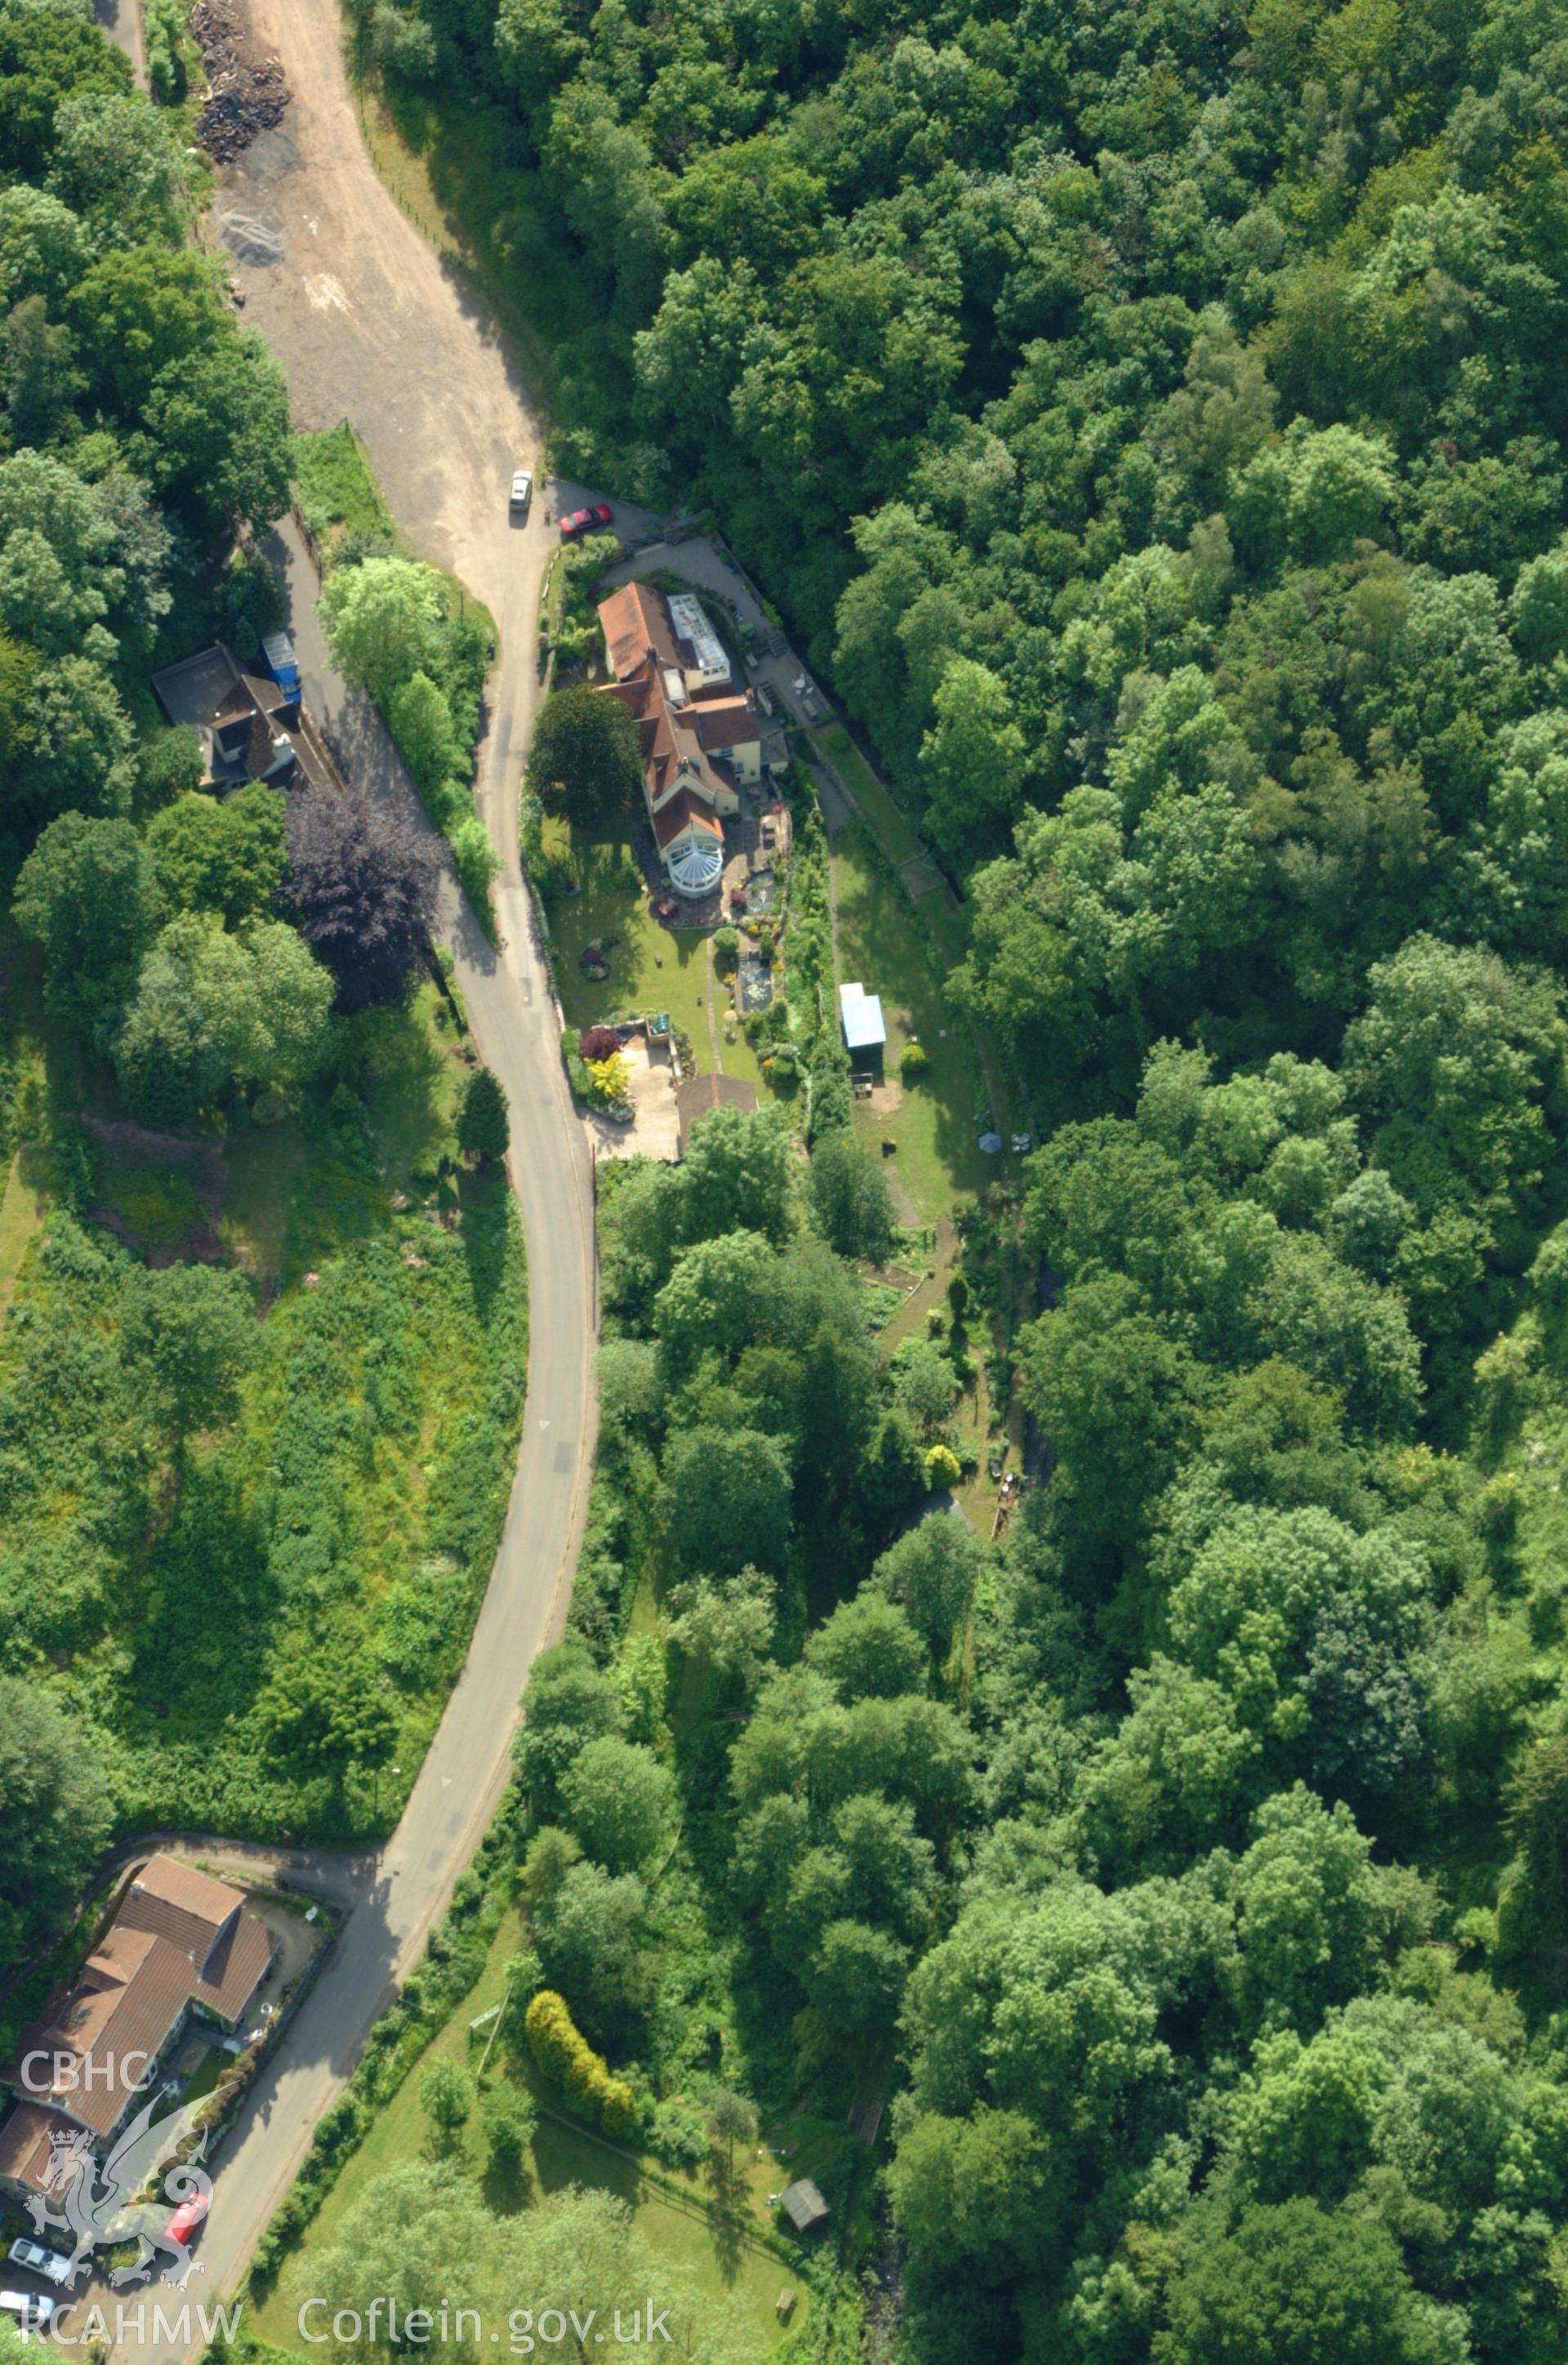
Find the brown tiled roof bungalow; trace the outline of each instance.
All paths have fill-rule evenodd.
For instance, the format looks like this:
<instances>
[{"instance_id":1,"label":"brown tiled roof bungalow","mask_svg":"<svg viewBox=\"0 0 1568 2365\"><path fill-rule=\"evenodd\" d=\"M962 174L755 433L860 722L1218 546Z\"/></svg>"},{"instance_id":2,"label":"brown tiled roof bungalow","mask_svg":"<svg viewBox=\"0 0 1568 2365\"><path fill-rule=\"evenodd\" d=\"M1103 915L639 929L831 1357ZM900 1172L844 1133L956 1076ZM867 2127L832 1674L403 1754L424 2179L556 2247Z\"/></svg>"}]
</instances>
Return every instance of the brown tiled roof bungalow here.
<instances>
[{"instance_id":1,"label":"brown tiled roof bungalow","mask_svg":"<svg viewBox=\"0 0 1568 2365\"><path fill-rule=\"evenodd\" d=\"M245 1909L242 1892L164 1856L154 1856L133 1879L115 1920L71 1987L57 1990L18 2041L15 2058L0 2077L22 2100L0 2133L0 2183L30 2180L24 2172L48 2161L48 2136L71 2121L101 2139L118 2127L151 2065L162 2056L194 2004L231 2028L251 2003L271 1961L274 1943L263 1923Z\"/></svg>"},{"instance_id":2,"label":"brown tiled roof bungalow","mask_svg":"<svg viewBox=\"0 0 1568 2365\"><path fill-rule=\"evenodd\" d=\"M235 685L218 708L214 720L218 725L258 712L270 715L286 710L293 701L289 693L273 679L241 670Z\"/></svg>"},{"instance_id":3,"label":"brown tiled roof bungalow","mask_svg":"<svg viewBox=\"0 0 1568 2365\"><path fill-rule=\"evenodd\" d=\"M244 1910L242 1892L173 1858L162 1855L150 1860L130 1886L115 1926L149 1931L182 1948L199 1970L193 1999L231 2025L241 2015L265 1971L274 1944L263 1923Z\"/></svg>"}]
</instances>

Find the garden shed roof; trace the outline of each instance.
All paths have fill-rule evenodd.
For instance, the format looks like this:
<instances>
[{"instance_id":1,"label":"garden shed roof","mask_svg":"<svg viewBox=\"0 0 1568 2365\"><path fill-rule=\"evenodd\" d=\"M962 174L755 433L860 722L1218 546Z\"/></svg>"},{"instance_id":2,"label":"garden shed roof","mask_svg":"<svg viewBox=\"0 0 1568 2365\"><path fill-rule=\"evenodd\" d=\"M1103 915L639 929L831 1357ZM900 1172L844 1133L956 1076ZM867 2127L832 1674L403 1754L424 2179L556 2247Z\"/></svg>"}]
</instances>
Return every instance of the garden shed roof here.
<instances>
[{"instance_id":1,"label":"garden shed roof","mask_svg":"<svg viewBox=\"0 0 1568 2365\"><path fill-rule=\"evenodd\" d=\"M850 1050L877 1048L885 1045L887 1039L879 996L867 993L859 982L845 983L840 989L841 1019L846 1046Z\"/></svg>"},{"instance_id":2,"label":"garden shed roof","mask_svg":"<svg viewBox=\"0 0 1568 2365\"><path fill-rule=\"evenodd\" d=\"M806 2231L826 2221L830 2214L824 2199L812 2179L801 2179L788 2187L780 2197L780 2204L799 2231Z\"/></svg>"}]
</instances>

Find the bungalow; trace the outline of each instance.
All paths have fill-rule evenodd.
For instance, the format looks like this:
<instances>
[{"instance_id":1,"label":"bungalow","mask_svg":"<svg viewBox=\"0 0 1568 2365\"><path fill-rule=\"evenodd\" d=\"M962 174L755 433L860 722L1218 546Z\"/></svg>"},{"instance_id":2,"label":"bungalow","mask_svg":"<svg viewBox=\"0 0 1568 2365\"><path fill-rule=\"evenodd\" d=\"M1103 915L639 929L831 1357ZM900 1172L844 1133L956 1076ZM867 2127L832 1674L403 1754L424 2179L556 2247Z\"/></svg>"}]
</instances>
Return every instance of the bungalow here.
<instances>
[{"instance_id":1,"label":"bungalow","mask_svg":"<svg viewBox=\"0 0 1568 2365\"><path fill-rule=\"evenodd\" d=\"M264 1924L247 1909L241 1891L162 1854L151 1859L134 1877L114 1921L70 1988L57 1991L18 2041L14 2061L0 2070L0 2082L18 2099L0 2131L0 2189L19 2200L42 2190L53 2152L62 2142L83 2141L95 2153L111 2142L195 2016L231 2033L247 2014L272 1961L276 1945Z\"/></svg>"},{"instance_id":2,"label":"bungalow","mask_svg":"<svg viewBox=\"0 0 1568 2365\"><path fill-rule=\"evenodd\" d=\"M621 587L597 611L614 680L601 693L618 698L637 723L647 813L666 870L677 892L695 900L717 891L723 866L722 821L739 813L741 788L761 780L761 725L749 695L734 689L724 648L693 595L670 596L636 581Z\"/></svg>"}]
</instances>

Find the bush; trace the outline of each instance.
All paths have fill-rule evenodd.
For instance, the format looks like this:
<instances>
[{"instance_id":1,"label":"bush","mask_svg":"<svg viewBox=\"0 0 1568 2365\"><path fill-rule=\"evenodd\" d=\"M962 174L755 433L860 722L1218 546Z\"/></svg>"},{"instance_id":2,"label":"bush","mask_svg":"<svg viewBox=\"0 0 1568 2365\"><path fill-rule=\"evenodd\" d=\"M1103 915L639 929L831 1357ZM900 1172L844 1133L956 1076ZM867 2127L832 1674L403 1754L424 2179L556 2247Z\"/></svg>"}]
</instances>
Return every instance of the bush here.
<instances>
[{"instance_id":1,"label":"bush","mask_svg":"<svg viewBox=\"0 0 1568 2365\"><path fill-rule=\"evenodd\" d=\"M963 1473L958 1458L948 1446L939 1443L931 1447L925 1456L926 1484L931 1490L955 1486L960 1482Z\"/></svg>"},{"instance_id":2,"label":"bush","mask_svg":"<svg viewBox=\"0 0 1568 2365\"><path fill-rule=\"evenodd\" d=\"M592 1089L585 1062L579 1052L575 1031L568 1029L562 1037L562 1054L575 1100L583 1107L591 1104Z\"/></svg>"},{"instance_id":3,"label":"bush","mask_svg":"<svg viewBox=\"0 0 1568 2365\"><path fill-rule=\"evenodd\" d=\"M715 967L719 974L727 975L734 971L738 962L739 936L735 927L725 925L716 929L712 940L712 947Z\"/></svg>"},{"instance_id":4,"label":"bush","mask_svg":"<svg viewBox=\"0 0 1568 2365\"><path fill-rule=\"evenodd\" d=\"M449 830L454 861L463 889L489 934L493 926L490 894L491 886L501 866L485 824L476 814L469 813Z\"/></svg>"},{"instance_id":5,"label":"bush","mask_svg":"<svg viewBox=\"0 0 1568 2365\"><path fill-rule=\"evenodd\" d=\"M916 1082L928 1072L930 1064L929 1056L924 1047L916 1041L912 1040L906 1044L900 1061L900 1078L906 1082Z\"/></svg>"},{"instance_id":6,"label":"bush","mask_svg":"<svg viewBox=\"0 0 1568 2365\"><path fill-rule=\"evenodd\" d=\"M854 1110L847 1059L835 1039L825 1040L810 1068L810 1106L807 1128L808 1146L812 1147L830 1131L849 1126Z\"/></svg>"},{"instance_id":7,"label":"bush","mask_svg":"<svg viewBox=\"0 0 1568 2365\"><path fill-rule=\"evenodd\" d=\"M174 105L185 95L186 79L182 47L189 10L184 0L147 0L144 15L144 35L149 81L153 98L160 105Z\"/></svg>"},{"instance_id":8,"label":"bush","mask_svg":"<svg viewBox=\"0 0 1568 2365\"><path fill-rule=\"evenodd\" d=\"M427 84L434 78L437 66L437 48L432 29L420 18L389 5L376 6L372 21L372 40L376 62L383 71L416 84Z\"/></svg>"},{"instance_id":9,"label":"bush","mask_svg":"<svg viewBox=\"0 0 1568 2365\"><path fill-rule=\"evenodd\" d=\"M578 1049L584 1063L604 1061L616 1056L621 1048L619 1037L612 1026L598 1025L582 1030L578 1039Z\"/></svg>"},{"instance_id":10,"label":"bush","mask_svg":"<svg viewBox=\"0 0 1568 2365\"><path fill-rule=\"evenodd\" d=\"M638 2111L631 2086L611 2075L606 2064L577 2030L564 1998L551 1990L543 1990L530 2001L524 2020L525 2034L534 2064L586 2117L614 2139L627 2141L638 2132Z\"/></svg>"},{"instance_id":11,"label":"bush","mask_svg":"<svg viewBox=\"0 0 1568 2365\"><path fill-rule=\"evenodd\" d=\"M509 2082L496 2087L486 2094L481 2104L481 2119L490 2159L500 2167L516 2170L532 2143L538 2115L531 2095L523 2089Z\"/></svg>"},{"instance_id":12,"label":"bush","mask_svg":"<svg viewBox=\"0 0 1568 2365\"><path fill-rule=\"evenodd\" d=\"M610 1109L625 1105L630 1096L630 1071L617 1047L616 1051L602 1060L587 1061L586 1068L589 1099L592 1104L600 1108Z\"/></svg>"}]
</instances>

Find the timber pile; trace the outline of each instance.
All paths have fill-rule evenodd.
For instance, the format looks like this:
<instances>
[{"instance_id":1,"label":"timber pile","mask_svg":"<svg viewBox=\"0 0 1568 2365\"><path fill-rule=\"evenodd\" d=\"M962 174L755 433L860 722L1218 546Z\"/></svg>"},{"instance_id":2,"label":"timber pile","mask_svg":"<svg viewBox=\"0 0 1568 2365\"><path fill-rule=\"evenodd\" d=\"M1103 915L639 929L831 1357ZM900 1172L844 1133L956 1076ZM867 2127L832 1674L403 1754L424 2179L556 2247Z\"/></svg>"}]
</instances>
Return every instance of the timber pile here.
<instances>
[{"instance_id":1,"label":"timber pile","mask_svg":"<svg viewBox=\"0 0 1568 2365\"><path fill-rule=\"evenodd\" d=\"M217 163L233 162L260 132L278 125L290 100L280 59L274 54L259 58L252 48L238 0L198 0L190 18L191 31L203 55L208 86L196 130L197 141Z\"/></svg>"}]
</instances>

